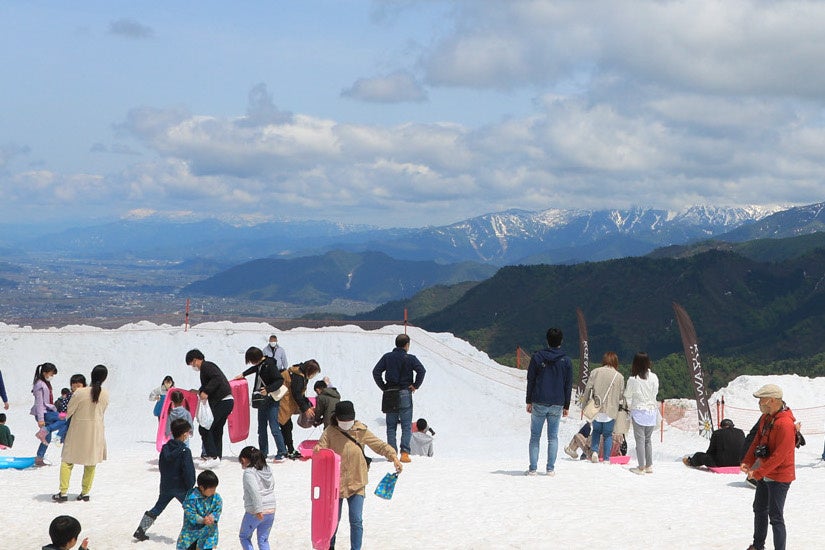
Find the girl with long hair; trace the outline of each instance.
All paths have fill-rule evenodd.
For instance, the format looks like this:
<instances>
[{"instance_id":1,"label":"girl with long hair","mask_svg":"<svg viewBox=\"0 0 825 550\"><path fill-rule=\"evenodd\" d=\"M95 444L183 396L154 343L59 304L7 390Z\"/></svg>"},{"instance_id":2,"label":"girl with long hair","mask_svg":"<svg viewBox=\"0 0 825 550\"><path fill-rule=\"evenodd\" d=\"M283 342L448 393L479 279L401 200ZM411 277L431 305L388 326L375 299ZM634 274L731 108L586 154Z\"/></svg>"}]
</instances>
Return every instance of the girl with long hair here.
<instances>
[{"instance_id":1,"label":"girl with long hair","mask_svg":"<svg viewBox=\"0 0 825 550\"><path fill-rule=\"evenodd\" d=\"M35 464L39 466L46 465L45 455L51 440L51 431L48 427L59 420L59 415L55 406L51 380L57 373L57 369L54 364L47 362L36 366L32 389L32 393L34 397L34 404L30 412L35 418L39 428L36 436L41 442L36 453Z\"/></svg>"},{"instance_id":2,"label":"girl with long hair","mask_svg":"<svg viewBox=\"0 0 825 550\"><path fill-rule=\"evenodd\" d=\"M628 380L624 395L626 401L629 405L636 447L638 466L629 470L634 473L640 475L653 473L652 452L652 435L658 421L658 403L657 398L659 383L657 375L650 370L651 362L646 352L639 352L634 357L631 369L631 376Z\"/></svg>"}]
</instances>

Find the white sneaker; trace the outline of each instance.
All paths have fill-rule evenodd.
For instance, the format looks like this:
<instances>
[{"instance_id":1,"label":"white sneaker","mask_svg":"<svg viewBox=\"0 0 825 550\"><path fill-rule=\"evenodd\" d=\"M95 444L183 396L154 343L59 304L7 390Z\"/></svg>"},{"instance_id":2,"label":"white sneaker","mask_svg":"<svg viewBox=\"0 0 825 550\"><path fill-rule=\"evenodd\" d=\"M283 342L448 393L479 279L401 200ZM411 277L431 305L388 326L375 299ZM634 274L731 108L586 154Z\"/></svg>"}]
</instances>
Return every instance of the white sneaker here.
<instances>
[{"instance_id":1,"label":"white sneaker","mask_svg":"<svg viewBox=\"0 0 825 550\"><path fill-rule=\"evenodd\" d=\"M595 452L592 452L590 457L590 461L594 463L598 463L599 461L599 457L598 453L594 451Z\"/></svg>"},{"instance_id":2,"label":"white sneaker","mask_svg":"<svg viewBox=\"0 0 825 550\"><path fill-rule=\"evenodd\" d=\"M204 469L211 469L219 467L221 462L219 458L207 458L200 463L197 467Z\"/></svg>"},{"instance_id":3,"label":"white sneaker","mask_svg":"<svg viewBox=\"0 0 825 550\"><path fill-rule=\"evenodd\" d=\"M546 475L550 477L554 477L555 475L555 471L553 470L547 470L546 473Z\"/></svg>"},{"instance_id":4,"label":"white sneaker","mask_svg":"<svg viewBox=\"0 0 825 550\"><path fill-rule=\"evenodd\" d=\"M814 468L820 468L825 467L825 460L821 459L815 463L810 467Z\"/></svg>"},{"instance_id":5,"label":"white sneaker","mask_svg":"<svg viewBox=\"0 0 825 550\"><path fill-rule=\"evenodd\" d=\"M644 468L639 468L633 467L635 468L630 468L629 471L635 474L640 475L645 475L646 472Z\"/></svg>"},{"instance_id":6,"label":"white sneaker","mask_svg":"<svg viewBox=\"0 0 825 550\"><path fill-rule=\"evenodd\" d=\"M535 470L527 470L525 473L525 475L530 476L535 476L537 475L537 471Z\"/></svg>"},{"instance_id":7,"label":"white sneaker","mask_svg":"<svg viewBox=\"0 0 825 550\"><path fill-rule=\"evenodd\" d=\"M653 467L651 466L647 466L644 470L646 474L653 474Z\"/></svg>"}]
</instances>

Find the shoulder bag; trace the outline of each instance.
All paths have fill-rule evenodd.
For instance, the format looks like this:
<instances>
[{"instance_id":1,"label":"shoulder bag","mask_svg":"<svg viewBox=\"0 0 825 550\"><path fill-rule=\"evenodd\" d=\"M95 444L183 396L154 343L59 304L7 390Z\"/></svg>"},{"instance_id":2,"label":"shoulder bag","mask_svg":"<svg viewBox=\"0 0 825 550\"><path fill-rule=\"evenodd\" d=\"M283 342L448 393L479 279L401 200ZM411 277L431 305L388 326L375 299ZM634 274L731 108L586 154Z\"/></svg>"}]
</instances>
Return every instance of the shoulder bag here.
<instances>
[{"instance_id":1,"label":"shoulder bag","mask_svg":"<svg viewBox=\"0 0 825 550\"><path fill-rule=\"evenodd\" d=\"M583 416L589 420L587 421L592 421L599 412L602 404L608 395L617 376L619 376L618 371L614 376L608 389L604 396L600 398L599 396L595 395L595 391L593 388L593 395L588 402L583 410Z\"/></svg>"}]
</instances>

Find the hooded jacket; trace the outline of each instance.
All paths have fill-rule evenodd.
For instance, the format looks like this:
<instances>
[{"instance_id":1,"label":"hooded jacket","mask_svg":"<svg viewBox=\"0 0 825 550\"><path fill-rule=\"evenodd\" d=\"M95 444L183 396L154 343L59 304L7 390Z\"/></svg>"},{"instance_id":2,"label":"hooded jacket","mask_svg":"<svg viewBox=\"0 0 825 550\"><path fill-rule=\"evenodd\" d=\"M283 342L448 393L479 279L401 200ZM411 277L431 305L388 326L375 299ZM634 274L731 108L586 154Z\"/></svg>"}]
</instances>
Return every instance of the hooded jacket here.
<instances>
[{"instance_id":1,"label":"hooded jacket","mask_svg":"<svg viewBox=\"0 0 825 550\"><path fill-rule=\"evenodd\" d=\"M191 451L183 442L176 439L172 439L164 444L160 452L158 464L160 472L160 493L175 494L185 493L195 485L195 471Z\"/></svg>"},{"instance_id":2,"label":"hooded jacket","mask_svg":"<svg viewBox=\"0 0 825 550\"><path fill-rule=\"evenodd\" d=\"M323 424L326 428L330 425L332 415L335 409L336 404L340 401L340 394L336 388L332 387L327 387L316 397L315 416L315 426Z\"/></svg>"},{"instance_id":3,"label":"hooded jacket","mask_svg":"<svg viewBox=\"0 0 825 550\"><path fill-rule=\"evenodd\" d=\"M218 548L218 539L219 535L218 528L220 518L222 511L222 499L217 492L210 497L205 497L196 486L186 494L183 504L184 513L183 524L176 546L176 550L186 550L195 542L198 549L211 548ZM216 522L210 526L203 523L203 518L211 514Z\"/></svg>"},{"instance_id":4,"label":"hooded jacket","mask_svg":"<svg viewBox=\"0 0 825 550\"><path fill-rule=\"evenodd\" d=\"M389 445L370 432L364 424L356 420L353 426L347 433L359 443L353 441L335 424L331 425L324 430L315 449L329 448L341 456L340 471L340 485L339 498L344 499L356 494L364 495L366 485L368 481L368 469L362 447L367 446L375 452L393 462L397 459L396 451Z\"/></svg>"},{"instance_id":5,"label":"hooded jacket","mask_svg":"<svg viewBox=\"0 0 825 550\"><path fill-rule=\"evenodd\" d=\"M268 465L259 470L252 466L248 466L243 471L243 476L242 480L244 492L243 495L243 500L245 512L252 514L268 512L273 512L276 508L275 487L273 475Z\"/></svg>"},{"instance_id":6,"label":"hooded jacket","mask_svg":"<svg viewBox=\"0 0 825 550\"><path fill-rule=\"evenodd\" d=\"M752 478L759 480L765 478L779 482L792 482L795 478L795 446L796 436L795 419L792 412L786 405L774 415L762 414L756 436L748 449L743 460L744 464L752 469ZM769 453L768 457L756 459L755 449L762 444L767 445Z\"/></svg>"},{"instance_id":7,"label":"hooded jacket","mask_svg":"<svg viewBox=\"0 0 825 550\"><path fill-rule=\"evenodd\" d=\"M528 369L526 399L526 404L561 405L564 410L568 410L570 405L573 379L572 362L561 349L557 348L547 348L536 353L532 357Z\"/></svg>"}]
</instances>

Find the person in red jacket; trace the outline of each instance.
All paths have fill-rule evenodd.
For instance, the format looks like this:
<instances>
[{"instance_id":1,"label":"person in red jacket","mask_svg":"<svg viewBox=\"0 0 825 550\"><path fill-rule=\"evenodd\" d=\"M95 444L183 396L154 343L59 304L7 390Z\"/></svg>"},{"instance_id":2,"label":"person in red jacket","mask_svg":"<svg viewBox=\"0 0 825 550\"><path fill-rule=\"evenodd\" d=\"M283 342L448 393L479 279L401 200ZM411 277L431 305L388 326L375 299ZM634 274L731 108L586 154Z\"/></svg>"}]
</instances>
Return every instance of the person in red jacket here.
<instances>
[{"instance_id":1,"label":"person in red jacket","mask_svg":"<svg viewBox=\"0 0 825 550\"><path fill-rule=\"evenodd\" d=\"M767 384L753 394L759 401L759 407L762 414L756 435L747 451L740 467L750 479L756 480L756 492L753 503L754 517L754 527L753 542L748 550L764 550L769 521L772 528L775 550L782 550L786 549L786 529L783 513L785 500L791 483L795 478L795 446L796 434L795 419L791 411L784 402L782 389L774 384Z\"/></svg>"}]
</instances>

